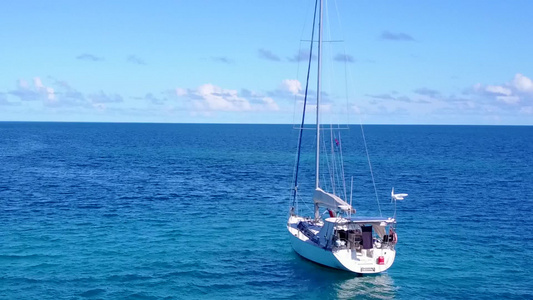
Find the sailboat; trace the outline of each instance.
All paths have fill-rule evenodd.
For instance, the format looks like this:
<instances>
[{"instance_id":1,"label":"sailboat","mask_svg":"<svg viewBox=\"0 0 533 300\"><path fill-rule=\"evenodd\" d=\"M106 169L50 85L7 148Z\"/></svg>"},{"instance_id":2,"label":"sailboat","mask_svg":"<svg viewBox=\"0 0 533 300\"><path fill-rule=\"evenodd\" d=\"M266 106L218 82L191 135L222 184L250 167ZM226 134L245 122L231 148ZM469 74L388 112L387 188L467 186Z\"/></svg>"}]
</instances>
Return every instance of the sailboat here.
<instances>
[{"instance_id":1,"label":"sailboat","mask_svg":"<svg viewBox=\"0 0 533 300\"><path fill-rule=\"evenodd\" d=\"M346 201L346 191L344 195L344 199L334 191L328 192L323 188L320 180L321 132L325 127L320 125L321 75L322 64L323 0L316 0L315 5L308 72L301 124L299 131L298 146L293 189L291 193L292 199L287 226L292 247L295 252L306 259L324 266L360 274L373 274L383 272L391 267L396 257L396 244L398 239L396 232L396 209L392 217L359 217L351 202ZM309 76L313 54L313 48L317 15L318 21L317 65L316 122L315 186L312 197L314 216L306 216L300 215L298 204L299 195L298 186L298 175L306 108ZM402 200L408 194L395 194L392 188L391 201ZM338 147L339 143L336 137L335 142ZM339 177L344 180L344 176Z\"/></svg>"}]
</instances>

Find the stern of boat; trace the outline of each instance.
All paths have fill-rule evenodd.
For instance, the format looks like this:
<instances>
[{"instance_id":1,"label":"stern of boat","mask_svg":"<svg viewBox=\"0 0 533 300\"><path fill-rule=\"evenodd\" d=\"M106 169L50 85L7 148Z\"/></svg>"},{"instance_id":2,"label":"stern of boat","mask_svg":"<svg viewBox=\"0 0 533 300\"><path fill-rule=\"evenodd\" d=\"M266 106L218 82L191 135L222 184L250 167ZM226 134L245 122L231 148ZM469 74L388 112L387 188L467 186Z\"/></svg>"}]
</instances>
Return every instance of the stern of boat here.
<instances>
[{"instance_id":1,"label":"stern of boat","mask_svg":"<svg viewBox=\"0 0 533 300\"><path fill-rule=\"evenodd\" d=\"M353 250L345 249L332 252L334 255L344 268L352 272L363 274L374 274L383 272L390 268L394 262L396 253L395 249L387 248L375 248L371 249Z\"/></svg>"}]
</instances>

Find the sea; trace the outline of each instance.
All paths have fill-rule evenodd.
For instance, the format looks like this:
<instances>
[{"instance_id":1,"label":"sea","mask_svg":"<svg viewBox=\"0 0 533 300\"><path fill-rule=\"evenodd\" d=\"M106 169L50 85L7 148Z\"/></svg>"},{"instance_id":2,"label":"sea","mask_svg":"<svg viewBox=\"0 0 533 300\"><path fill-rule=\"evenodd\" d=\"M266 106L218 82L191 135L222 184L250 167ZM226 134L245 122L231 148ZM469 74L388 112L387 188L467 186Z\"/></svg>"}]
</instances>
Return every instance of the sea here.
<instances>
[{"instance_id":1,"label":"sea","mask_svg":"<svg viewBox=\"0 0 533 300\"><path fill-rule=\"evenodd\" d=\"M396 216L398 237L396 262L385 274L361 276L320 266L298 256L291 248L286 227L291 191L298 132L290 125L88 123L0 122L0 299L533 299L533 126L433 126L411 125L352 125L341 133L347 193L360 215ZM306 192L314 183L313 130L304 130L299 186L302 212L306 212ZM396 193L409 193L405 200L391 203L390 193L393 186Z\"/></svg>"}]
</instances>

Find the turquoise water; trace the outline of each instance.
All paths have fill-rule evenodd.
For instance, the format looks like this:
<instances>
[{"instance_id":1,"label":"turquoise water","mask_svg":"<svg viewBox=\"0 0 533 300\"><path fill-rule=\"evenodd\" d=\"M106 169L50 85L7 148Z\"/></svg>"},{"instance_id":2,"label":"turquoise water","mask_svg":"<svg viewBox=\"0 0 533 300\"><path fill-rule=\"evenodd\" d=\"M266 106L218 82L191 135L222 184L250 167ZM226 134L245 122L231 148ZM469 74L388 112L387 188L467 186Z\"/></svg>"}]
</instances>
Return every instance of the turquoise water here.
<instances>
[{"instance_id":1,"label":"turquoise water","mask_svg":"<svg viewBox=\"0 0 533 300\"><path fill-rule=\"evenodd\" d=\"M297 134L288 125L95 124L71 123L0 123L0 299L378 299L533 298L533 278L530 266L533 256L532 222L533 202L533 127L477 126L367 126L365 131L383 213L387 217L393 212L388 196L393 185L398 192L410 193L405 201L398 203L398 253L394 266L385 274L361 277L318 266L302 259L291 250L285 227ZM347 176L354 176L354 203L362 215L376 214L377 208L359 130L356 126L342 133ZM310 150L304 153L300 189L313 184L312 169L313 154ZM312 144L312 136L304 140L304 146Z\"/></svg>"}]
</instances>

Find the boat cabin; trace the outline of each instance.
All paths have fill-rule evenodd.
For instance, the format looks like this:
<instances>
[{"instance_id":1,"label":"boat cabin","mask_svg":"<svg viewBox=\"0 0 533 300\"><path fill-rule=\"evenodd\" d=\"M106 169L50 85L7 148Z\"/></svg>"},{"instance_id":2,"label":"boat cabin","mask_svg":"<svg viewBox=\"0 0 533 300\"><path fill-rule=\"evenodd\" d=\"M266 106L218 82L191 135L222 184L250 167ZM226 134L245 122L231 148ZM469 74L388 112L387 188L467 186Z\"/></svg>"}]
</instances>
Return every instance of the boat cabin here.
<instances>
[{"instance_id":1,"label":"boat cabin","mask_svg":"<svg viewBox=\"0 0 533 300\"><path fill-rule=\"evenodd\" d=\"M363 249L384 248L389 248L394 247L395 238L394 229L395 220L391 218L338 218L332 217L324 220L324 224L317 236L318 236L318 242L322 247L334 250L337 249L347 249L359 251Z\"/></svg>"}]
</instances>

